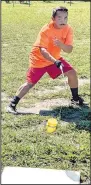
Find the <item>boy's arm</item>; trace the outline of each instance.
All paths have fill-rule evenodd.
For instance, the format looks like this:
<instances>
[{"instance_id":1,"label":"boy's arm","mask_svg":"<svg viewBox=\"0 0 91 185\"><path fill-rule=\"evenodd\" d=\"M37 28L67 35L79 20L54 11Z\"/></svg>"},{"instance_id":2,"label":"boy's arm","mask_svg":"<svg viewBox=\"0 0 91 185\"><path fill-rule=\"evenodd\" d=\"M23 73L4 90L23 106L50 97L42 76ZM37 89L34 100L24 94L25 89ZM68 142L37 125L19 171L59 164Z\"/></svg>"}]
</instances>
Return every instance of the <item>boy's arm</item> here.
<instances>
[{"instance_id":1,"label":"boy's arm","mask_svg":"<svg viewBox=\"0 0 91 185\"><path fill-rule=\"evenodd\" d=\"M56 60L45 48L41 47L40 46L40 51L44 58L52 62L59 68L61 64L61 61L60 60Z\"/></svg>"},{"instance_id":2,"label":"boy's arm","mask_svg":"<svg viewBox=\"0 0 91 185\"><path fill-rule=\"evenodd\" d=\"M40 47L40 51L44 58L54 63L56 62L56 59L48 52L46 48Z\"/></svg>"},{"instance_id":3,"label":"boy's arm","mask_svg":"<svg viewBox=\"0 0 91 185\"><path fill-rule=\"evenodd\" d=\"M68 33L67 32L65 43L62 42L55 38L54 40L54 44L64 51L64 52L71 53L73 49L73 30L70 26Z\"/></svg>"},{"instance_id":4,"label":"boy's arm","mask_svg":"<svg viewBox=\"0 0 91 185\"><path fill-rule=\"evenodd\" d=\"M67 45L63 43L57 39L55 39L54 42L54 44L64 51L64 52L69 53L71 53L73 49L73 46L71 45Z\"/></svg>"}]
</instances>

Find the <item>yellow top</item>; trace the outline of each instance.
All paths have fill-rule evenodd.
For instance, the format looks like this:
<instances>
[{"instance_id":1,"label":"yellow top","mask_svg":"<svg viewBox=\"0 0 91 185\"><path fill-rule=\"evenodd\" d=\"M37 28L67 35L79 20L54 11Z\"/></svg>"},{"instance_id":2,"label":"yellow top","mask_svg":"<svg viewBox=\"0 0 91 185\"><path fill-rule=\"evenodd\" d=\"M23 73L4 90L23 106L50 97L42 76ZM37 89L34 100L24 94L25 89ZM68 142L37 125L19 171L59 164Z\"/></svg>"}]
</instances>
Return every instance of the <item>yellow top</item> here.
<instances>
[{"instance_id":1,"label":"yellow top","mask_svg":"<svg viewBox=\"0 0 91 185\"><path fill-rule=\"evenodd\" d=\"M52 118L51 118L49 119L48 120L48 125L51 126L57 126L57 124L58 124L56 119Z\"/></svg>"}]
</instances>

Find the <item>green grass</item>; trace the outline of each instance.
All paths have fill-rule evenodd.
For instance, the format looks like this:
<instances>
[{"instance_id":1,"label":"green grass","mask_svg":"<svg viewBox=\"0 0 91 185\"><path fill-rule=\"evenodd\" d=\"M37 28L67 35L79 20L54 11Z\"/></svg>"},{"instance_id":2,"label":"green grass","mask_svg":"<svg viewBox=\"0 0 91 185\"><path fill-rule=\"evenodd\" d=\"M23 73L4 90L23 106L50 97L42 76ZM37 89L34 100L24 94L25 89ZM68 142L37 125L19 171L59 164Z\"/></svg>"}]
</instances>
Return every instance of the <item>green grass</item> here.
<instances>
[{"instance_id":1,"label":"green grass","mask_svg":"<svg viewBox=\"0 0 91 185\"><path fill-rule=\"evenodd\" d=\"M61 119L59 113L61 107L54 108L58 122L58 126L56 132L51 134L47 134L45 130L45 124L51 115L47 116L33 115L20 115L16 116L5 113L5 108L10 100L6 99L2 104L2 168L7 165L14 166L21 166L47 168L58 169L62 169L77 170L81 172L81 178L83 182L90 178L90 144L89 140L90 134L90 120L88 119L89 107L86 107L80 110L76 109L71 109L68 107L63 107ZM32 1L32 3L30 6L16 3L14 8L12 4L7 4L2 1L2 92L5 92L10 99L14 95L17 89L21 84L25 82L26 76L26 72L28 68L29 62L29 53L36 38L36 37L42 26L50 21L51 13L53 8L60 5L64 5L64 3L56 1L55 2L47 3L41 1L37 2ZM71 54L67 54L62 52L63 57L64 57L77 69L79 78L90 78L90 38L90 2L74 2L71 7L68 3L65 4L69 11L69 24L73 27L74 33L74 49ZM24 98L20 103L20 106L31 107L31 103L42 102L40 101L51 99L62 98L69 99L71 95L69 89L58 92L55 92L48 94L38 96L37 91L44 91L44 89L53 89L54 86L58 85L63 85L62 77L59 77L55 80L50 79L48 75L45 75L39 82ZM86 101L90 104L90 89L89 84L83 84L85 85L80 87L79 92ZM73 114L79 114L79 119L74 118L72 119Z\"/></svg>"}]
</instances>

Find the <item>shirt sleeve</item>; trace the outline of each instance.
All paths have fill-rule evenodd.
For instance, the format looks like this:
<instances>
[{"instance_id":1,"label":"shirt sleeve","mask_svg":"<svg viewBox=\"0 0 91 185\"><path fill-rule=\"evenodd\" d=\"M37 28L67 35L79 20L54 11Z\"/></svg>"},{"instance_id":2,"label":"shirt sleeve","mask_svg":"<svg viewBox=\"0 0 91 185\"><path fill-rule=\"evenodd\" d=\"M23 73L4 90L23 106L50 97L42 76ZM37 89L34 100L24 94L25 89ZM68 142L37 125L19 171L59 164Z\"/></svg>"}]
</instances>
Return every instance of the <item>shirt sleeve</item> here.
<instances>
[{"instance_id":1,"label":"shirt sleeve","mask_svg":"<svg viewBox=\"0 0 91 185\"><path fill-rule=\"evenodd\" d=\"M69 30L67 34L65 44L68 45L73 45L73 29L71 28L69 28Z\"/></svg>"},{"instance_id":2,"label":"shirt sleeve","mask_svg":"<svg viewBox=\"0 0 91 185\"><path fill-rule=\"evenodd\" d=\"M40 32L39 35L39 47L43 47L47 49L48 48L49 40L47 34L44 32Z\"/></svg>"}]
</instances>

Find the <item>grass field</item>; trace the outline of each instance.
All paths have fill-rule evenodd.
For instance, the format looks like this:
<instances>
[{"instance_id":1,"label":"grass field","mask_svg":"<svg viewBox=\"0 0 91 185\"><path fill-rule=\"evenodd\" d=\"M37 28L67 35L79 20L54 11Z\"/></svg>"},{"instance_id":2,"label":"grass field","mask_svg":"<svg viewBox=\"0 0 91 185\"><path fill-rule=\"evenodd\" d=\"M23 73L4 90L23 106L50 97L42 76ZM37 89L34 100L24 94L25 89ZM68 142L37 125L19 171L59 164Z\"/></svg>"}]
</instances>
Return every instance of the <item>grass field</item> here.
<instances>
[{"instance_id":1,"label":"grass field","mask_svg":"<svg viewBox=\"0 0 91 185\"><path fill-rule=\"evenodd\" d=\"M90 121L88 116L90 103L90 85L89 83L90 75L90 3L88 2L74 2L71 7L70 4L56 1L54 2L46 3L41 1L37 2L32 1L30 7L27 5L16 3L14 7L11 2L9 5L2 1L2 168L5 166L17 166L34 167L58 169L78 170L81 174L81 182L88 182L90 178ZM52 115L50 114L38 115L34 114L20 115L17 116L6 113L5 109L13 95L15 95L17 89L21 84L25 82L25 78L29 63L29 54L38 33L42 26L50 21L52 9L60 5L65 5L69 10L69 24L73 27L74 33L74 49L72 53L68 54L63 52L62 54L77 70L80 84L79 88L79 92L88 103L88 107L78 108L71 108L61 103L61 105L56 101L66 100L70 100L71 95L68 87L65 92L64 82L61 76L54 80L50 79L48 75L45 75L39 82L19 103L18 108L22 107L31 108L34 104L36 108L37 104L42 108L50 102L55 104L52 107L53 111L58 122L58 126L56 132L49 134L45 132L45 124ZM62 109L62 115L60 115L60 109Z\"/></svg>"}]
</instances>

